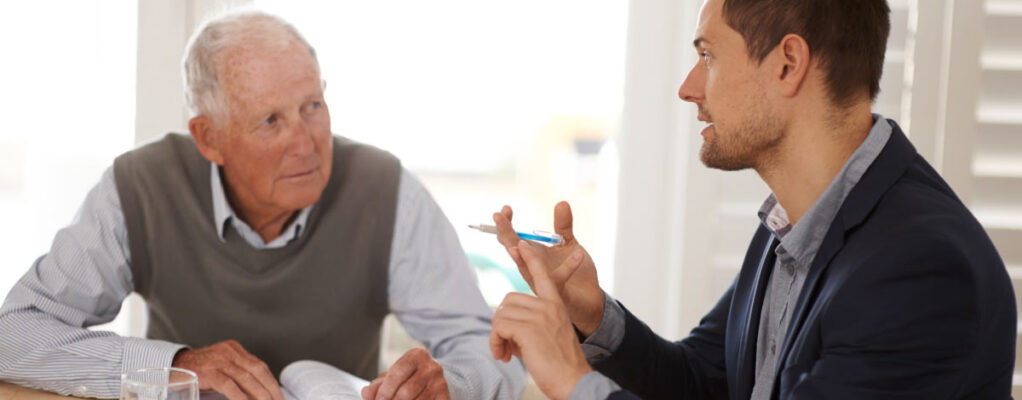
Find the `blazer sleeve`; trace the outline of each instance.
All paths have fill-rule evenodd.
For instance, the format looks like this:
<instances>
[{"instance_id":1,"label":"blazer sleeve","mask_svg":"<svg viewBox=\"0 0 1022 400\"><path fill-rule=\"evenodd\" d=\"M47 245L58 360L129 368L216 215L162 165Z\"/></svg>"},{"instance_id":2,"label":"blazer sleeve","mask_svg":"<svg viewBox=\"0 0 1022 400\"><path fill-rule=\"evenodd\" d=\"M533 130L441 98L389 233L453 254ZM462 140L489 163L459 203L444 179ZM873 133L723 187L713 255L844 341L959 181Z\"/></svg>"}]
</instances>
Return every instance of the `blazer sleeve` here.
<instances>
[{"instance_id":1,"label":"blazer sleeve","mask_svg":"<svg viewBox=\"0 0 1022 400\"><path fill-rule=\"evenodd\" d=\"M724 294L717 304L701 321L688 337L678 342L671 342L658 336L646 325L625 309L625 335L619 347L609 356L593 365L595 369L618 383L625 390L611 395L609 399L631 399L640 398L651 399L670 398L727 399L724 346L727 316L734 288L733 284Z\"/></svg>"}]
</instances>

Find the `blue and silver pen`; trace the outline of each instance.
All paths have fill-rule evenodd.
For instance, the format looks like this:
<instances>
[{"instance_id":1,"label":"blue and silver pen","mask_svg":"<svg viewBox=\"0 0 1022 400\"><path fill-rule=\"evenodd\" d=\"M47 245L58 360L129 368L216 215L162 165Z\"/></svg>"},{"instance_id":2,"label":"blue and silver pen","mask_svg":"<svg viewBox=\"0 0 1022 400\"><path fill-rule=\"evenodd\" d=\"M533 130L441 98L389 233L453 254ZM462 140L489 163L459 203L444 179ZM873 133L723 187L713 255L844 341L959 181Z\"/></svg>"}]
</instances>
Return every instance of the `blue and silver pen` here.
<instances>
[{"instance_id":1,"label":"blue and silver pen","mask_svg":"<svg viewBox=\"0 0 1022 400\"><path fill-rule=\"evenodd\" d=\"M532 233L520 232L516 232L517 236L522 239L546 244L553 245L560 245L563 241L562 236L554 233L543 231L533 231ZM498 234L497 226L481 224L479 225L468 225L470 228L478 230L485 233Z\"/></svg>"}]
</instances>

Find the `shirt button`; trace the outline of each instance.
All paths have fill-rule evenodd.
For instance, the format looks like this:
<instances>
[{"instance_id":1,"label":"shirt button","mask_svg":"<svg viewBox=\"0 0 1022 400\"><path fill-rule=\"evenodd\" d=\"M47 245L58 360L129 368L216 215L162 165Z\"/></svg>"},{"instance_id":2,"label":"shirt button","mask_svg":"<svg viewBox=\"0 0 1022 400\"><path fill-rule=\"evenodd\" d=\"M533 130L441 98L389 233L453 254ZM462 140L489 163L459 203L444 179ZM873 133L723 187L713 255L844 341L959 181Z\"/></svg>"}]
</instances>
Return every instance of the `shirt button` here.
<instances>
[{"instance_id":1,"label":"shirt button","mask_svg":"<svg viewBox=\"0 0 1022 400\"><path fill-rule=\"evenodd\" d=\"M776 344L771 344L770 350L771 354L775 354L776 352Z\"/></svg>"},{"instance_id":2,"label":"shirt button","mask_svg":"<svg viewBox=\"0 0 1022 400\"><path fill-rule=\"evenodd\" d=\"M788 264L784 266L786 271L789 275L793 275L794 273L794 267L792 264Z\"/></svg>"}]
</instances>

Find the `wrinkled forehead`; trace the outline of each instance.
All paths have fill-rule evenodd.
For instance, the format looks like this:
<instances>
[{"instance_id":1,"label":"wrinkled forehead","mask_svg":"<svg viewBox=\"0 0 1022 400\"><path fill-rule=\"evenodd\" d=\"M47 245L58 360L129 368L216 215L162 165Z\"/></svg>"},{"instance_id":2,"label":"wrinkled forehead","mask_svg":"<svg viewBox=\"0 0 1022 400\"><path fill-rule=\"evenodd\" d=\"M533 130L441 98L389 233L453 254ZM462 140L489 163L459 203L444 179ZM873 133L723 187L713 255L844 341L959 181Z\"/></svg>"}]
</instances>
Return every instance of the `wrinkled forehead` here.
<instances>
[{"instance_id":1,"label":"wrinkled forehead","mask_svg":"<svg viewBox=\"0 0 1022 400\"><path fill-rule=\"evenodd\" d=\"M310 82L317 85L320 81L320 72L318 66L306 47L297 42L286 46L271 46L256 44L242 45L224 52L218 66L218 75L222 88L234 101L243 103L253 100L284 96L299 90L314 90L315 86L310 89L303 86L310 86ZM308 96L306 92L301 96Z\"/></svg>"}]
</instances>

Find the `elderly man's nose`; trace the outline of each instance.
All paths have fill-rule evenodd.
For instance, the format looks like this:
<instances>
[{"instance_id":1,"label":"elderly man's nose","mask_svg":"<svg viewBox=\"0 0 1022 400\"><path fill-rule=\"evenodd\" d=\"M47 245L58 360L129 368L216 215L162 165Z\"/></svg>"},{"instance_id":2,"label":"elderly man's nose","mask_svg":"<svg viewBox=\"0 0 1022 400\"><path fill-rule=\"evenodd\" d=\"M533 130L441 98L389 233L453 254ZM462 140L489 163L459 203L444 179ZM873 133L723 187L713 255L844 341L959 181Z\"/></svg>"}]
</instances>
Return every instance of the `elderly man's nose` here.
<instances>
[{"instance_id":1,"label":"elderly man's nose","mask_svg":"<svg viewBox=\"0 0 1022 400\"><path fill-rule=\"evenodd\" d=\"M312 136L312 132L305 121L299 119L291 126L289 138L291 143L290 146L293 152L303 153L312 152L315 148L315 144Z\"/></svg>"}]
</instances>

